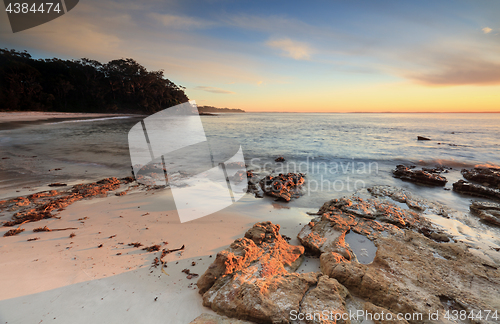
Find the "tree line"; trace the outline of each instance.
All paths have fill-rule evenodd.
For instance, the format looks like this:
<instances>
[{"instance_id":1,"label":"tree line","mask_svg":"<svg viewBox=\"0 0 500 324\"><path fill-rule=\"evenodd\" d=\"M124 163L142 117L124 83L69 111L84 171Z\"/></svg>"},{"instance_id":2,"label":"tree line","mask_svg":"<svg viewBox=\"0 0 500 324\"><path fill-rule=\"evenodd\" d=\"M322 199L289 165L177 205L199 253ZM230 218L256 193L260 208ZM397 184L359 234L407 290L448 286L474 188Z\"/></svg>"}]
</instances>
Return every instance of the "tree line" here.
<instances>
[{"instance_id":1,"label":"tree line","mask_svg":"<svg viewBox=\"0 0 500 324\"><path fill-rule=\"evenodd\" d=\"M163 71L149 71L131 58L113 60L105 64L86 58L78 60L62 60L57 58L47 59L33 59L29 53L5 49L0 49L0 111L50 111L73 112L108 112L141 113L151 114L169 107L188 101L184 87L175 84L164 77Z\"/></svg>"},{"instance_id":2,"label":"tree line","mask_svg":"<svg viewBox=\"0 0 500 324\"><path fill-rule=\"evenodd\" d=\"M245 111L241 109L227 108L218 108L211 106L198 106L198 108L199 112L208 113L244 113Z\"/></svg>"}]
</instances>

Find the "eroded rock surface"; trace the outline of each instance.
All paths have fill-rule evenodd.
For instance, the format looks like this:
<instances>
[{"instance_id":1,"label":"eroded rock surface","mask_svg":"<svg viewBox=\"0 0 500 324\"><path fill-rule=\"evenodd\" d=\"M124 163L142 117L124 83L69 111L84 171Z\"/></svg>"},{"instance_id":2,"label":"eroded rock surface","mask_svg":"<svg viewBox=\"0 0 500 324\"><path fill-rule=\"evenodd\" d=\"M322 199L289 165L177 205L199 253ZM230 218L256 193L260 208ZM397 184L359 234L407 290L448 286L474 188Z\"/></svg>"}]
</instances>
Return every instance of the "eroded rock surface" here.
<instances>
[{"instance_id":1,"label":"eroded rock surface","mask_svg":"<svg viewBox=\"0 0 500 324\"><path fill-rule=\"evenodd\" d=\"M267 222L255 224L251 229L246 232L245 237L234 241L229 248L218 253L215 261L200 278L197 283L200 292L203 296L203 304L221 314L231 317L263 323L288 323L291 310L299 310L300 304L305 294L312 286L317 284L318 273L297 274L289 272L296 270L303 258L304 247L290 245L283 239L279 233L280 226Z\"/></svg>"},{"instance_id":2,"label":"eroded rock surface","mask_svg":"<svg viewBox=\"0 0 500 324\"><path fill-rule=\"evenodd\" d=\"M300 231L298 238L307 251L320 256L320 272L294 273L303 252L303 247L288 245L279 234L279 226L268 222L257 224L245 234L245 238L236 240L228 249L220 252L215 261L198 282L204 305L226 316L262 323L292 323L291 317L292 311L308 314L322 314L325 310L341 315L350 311L354 300L362 302L358 309L371 313L391 314L393 321L372 320L376 323L442 323L446 311L461 310L468 312L480 309L500 310L500 267L491 259L483 257L464 243L456 242L427 220L423 213L432 210L432 214L439 214L440 206L417 199L408 192L385 186L378 186L369 189L371 197L361 198L356 196L331 200L323 205L315 218ZM347 243L345 237L351 231L364 236L378 248L370 264L359 264L354 248ZM305 323L351 323L350 318L305 317ZM398 314L423 314L420 318L396 320ZM497 210L498 206L486 205L477 205L478 210ZM439 312L439 320L430 319L428 314ZM475 319L469 323L489 323L485 320Z\"/></svg>"},{"instance_id":3,"label":"eroded rock surface","mask_svg":"<svg viewBox=\"0 0 500 324\"><path fill-rule=\"evenodd\" d=\"M300 264L305 249L301 246L293 246L289 244L283 239L279 233L280 225L274 225L270 222L256 223L251 229L246 232L245 237L234 241L229 248L218 253L216 259L209 268L200 278L197 283L199 289L201 294L205 293L217 280L221 278L249 268L251 266L257 266L260 274L265 277L276 274L288 273L287 269L295 270Z\"/></svg>"},{"instance_id":4,"label":"eroded rock surface","mask_svg":"<svg viewBox=\"0 0 500 324\"><path fill-rule=\"evenodd\" d=\"M430 312L440 312L441 320L452 303L467 311L487 307L499 310L500 303L500 274L497 264L482 259L469 252L469 248L464 243L441 243L445 241L451 241L444 233L440 233L419 213L398 207L377 199L362 199L358 197L335 199L324 204L320 210L321 216L315 219L303 228L298 237L302 244L309 250L320 255L321 272L336 280L348 289L350 293L367 301L378 307L382 307L394 313L424 313L423 319L412 323L433 322L425 317ZM351 230L372 240L378 248L372 264L360 264L344 239L346 233ZM377 187L370 189L376 197L388 196L394 200L405 201L409 199L405 192L382 187ZM420 201L419 205L422 210L427 207Z\"/></svg>"},{"instance_id":5,"label":"eroded rock surface","mask_svg":"<svg viewBox=\"0 0 500 324\"><path fill-rule=\"evenodd\" d=\"M402 180L417 183L435 186L444 186L447 182L446 178L433 173L430 173L423 170L413 170L403 165L398 165L395 170L393 170L394 177L398 178Z\"/></svg>"},{"instance_id":6,"label":"eroded rock surface","mask_svg":"<svg viewBox=\"0 0 500 324\"><path fill-rule=\"evenodd\" d=\"M407 320L402 319L398 319L397 315L382 307L377 306L367 301L364 305L364 311L367 313L365 317L370 320L371 320L376 324L387 324L391 323L396 324L408 324ZM387 320L390 316L391 320ZM384 315L382 319L382 314L386 314Z\"/></svg>"},{"instance_id":7,"label":"eroded rock surface","mask_svg":"<svg viewBox=\"0 0 500 324\"><path fill-rule=\"evenodd\" d=\"M343 315L348 313L345 300L350 295L348 290L335 279L330 278L326 275L322 275L318 279L317 285L309 291L307 292L302 301L300 309L306 319L306 322L315 324L318 323L352 323L346 317L342 318ZM307 320L307 314L310 314L311 319ZM316 318L313 317L317 314Z\"/></svg>"},{"instance_id":8,"label":"eroded rock surface","mask_svg":"<svg viewBox=\"0 0 500 324\"><path fill-rule=\"evenodd\" d=\"M470 209L472 214L476 215L484 221L491 224L495 225L500 226L500 204L493 203L487 202L481 202L475 201L470 205Z\"/></svg>"},{"instance_id":9,"label":"eroded rock surface","mask_svg":"<svg viewBox=\"0 0 500 324\"><path fill-rule=\"evenodd\" d=\"M296 198L300 197L301 193L300 189L304 182L304 174L298 173L289 173L285 174L280 174L275 176L271 175L267 176L259 182L260 186L262 190L266 195L287 201L287 202L291 200L291 198Z\"/></svg>"},{"instance_id":10,"label":"eroded rock surface","mask_svg":"<svg viewBox=\"0 0 500 324\"><path fill-rule=\"evenodd\" d=\"M115 190L119 188L121 184L125 184L133 181L132 177L120 179L113 177L101 180L96 182L84 184L78 184L66 191L58 191L54 190L36 193L25 197L19 197L4 201L0 201L0 211L6 211L15 212L12 217L12 221L5 222L3 226L12 226L27 222L32 222L54 217L54 213L63 209L75 202L86 198L97 197L106 195L110 191Z\"/></svg>"},{"instance_id":11,"label":"eroded rock surface","mask_svg":"<svg viewBox=\"0 0 500 324\"><path fill-rule=\"evenodd\" d=\"M494 188L500 188L500 169L496 168L475 168L470 170L464 169L461 172L464 178L470 181L473 181L483 185L484 186Z\"/></svg>"},{"instance_id":12,"label":"eroded rock surface","mask_svg":"<svg viewBox=\"0 0 500 324\"><path fill-rule=\"evenodd\" d=\"M499 200L500 202L500 189L496 189L477 184L474 184L463 180L459 180L453 184L453 190L459 193L464 194L492 199Z\"/></svg>"}]
</instances>

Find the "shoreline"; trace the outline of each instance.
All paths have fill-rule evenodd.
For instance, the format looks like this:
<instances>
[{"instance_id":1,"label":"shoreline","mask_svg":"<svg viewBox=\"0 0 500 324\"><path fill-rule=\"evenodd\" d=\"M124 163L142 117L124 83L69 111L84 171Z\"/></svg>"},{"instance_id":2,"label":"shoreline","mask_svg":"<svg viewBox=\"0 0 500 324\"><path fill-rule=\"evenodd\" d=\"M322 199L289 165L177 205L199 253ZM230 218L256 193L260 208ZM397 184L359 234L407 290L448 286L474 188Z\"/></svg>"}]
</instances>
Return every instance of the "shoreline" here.
<instances>
[{"instance_id":1,"label":"shoreline","mask_svg":"<svg viewBox=\"0 0 500 324\"><path fill-rule=\"evenodd\" d=\"M331 199L355 195L374 198L368 189L377 186L396 188L424 201L432 202L434 207L430 212L417 211L418 206L399 201L393 202L398 208L421 213L432 225L426 235L411 228L408 232L428 238L431 234L450 237L450 244L463 246L485 260L487 272L500 265L500 228L487 224L470 212L470 201L477 199L453 191L452 184L465 178L460 168L472 168L477 165L464 165L463 160L450 158L449 171L439 158L415 162L416 169L441 166L448 180L445 186L434 187L403 181L392 176L396 164L409 164L407 160L381 160L378 171L357 174L355 165L343 172L342 162L351 162L351 158L331 158L325 161L340 162L340 171L324 181L334 181L362 179L368 184L355 192L320 189L312 183L323 185L322 171L318 167L320 161L299 160L280 151L291 165L303 163L308 166L304 191L307 185L308 197L294 198L288 203L280 202L268 197L260 199L248 194L232 206L208 216L185 223L180 223L170 190L137 186L135 182L122 184L101 197L84 198L71 204L49 209L57 217L24 224L22 219L14 227L3 227L2 235L11 229L24 228L24 232L8 237L1 237L0 247L3 263L0 299L0 322L33 323L50 321L67 323L110 322L133 322L164 323L166 318L171 323L188 323L202 313L215 314L210 308L204 307L196 283L214 261L217 253L227 248L237 239L242 238L255 223L268 221L281 226L280 233L290 239L290 245L304 246L296 236L316 217L319 206ZM26 174L38 183L23 185L19 176L12 176L2 195L13 198L35 196L42 191L71 191L74 184L87 184L114 175L120 168L96 170L101 165L83 165L58 159L44 160L43 151L30 154L31 136L28 128L18 131L26 148L22 156L14 144L10 152L1 157L4 165L15 167L23 162L26 170L35 170L40 173ZM320 272L320 258L306 255L305 260L293 273ZM256 172L256 182L278 170L280 165L275 163L274 151L266 155L270 162L269 167ZM8 221L17 210L0 210L0 221ZM445 253L429 254L429 260L440 262ZM434 156L430 150L443 148L437 144L422 152L422 156ZM68 151L75 154L83 150L86 139L82 138L76 150ZM73 131L72 124L63 124L55 128ZM52 232L33 232L37 227L49 227ZM155 266L155 257L166 262L166 267ZM159 245L159 251L147 252L143 248ZM26 305L32 312L19 312L19 305ZM66 183L65 187L47 187L54 182ZM417 149L426 143L415 142L409 151ZM162 249L180 250L162 255ZM17 202L21 208L27 202L21 198ZM92 143L101 144L101 137L96 137ZM446 146L448 150L462 149ZM37 127L32 132L36 138ZM117 145L115 139L108 143ZM409 140L416 140L412 133ZM136 242L143 246L132 246Z\"/></svg>"},{"instance_id":2,"label":"shoreline","mask_svg":"<svg viewBox=\"0 0 500 324\"><path fill-rule=\"evenodd\" d=\"M234 205L208 216L185 223L180 223L170 190L140 188L133 182L107 192L105 197L95 197L78 201L58 211L56 217L20 225L26 230L16 236L2 237L1 251L3 266L0 271L2 287L0 298L0 319L10 322L37 322L54 318L63 322L81 323L119 321L128 322L132 318L142 322L146 317L149 323L160 323L165 318L172 319L171 323L188 323L203 313L216 314L210 309L202 306L202 298L196 286L198 276L190 278L183 273L183 269L201 276L215 259L216 254L227 247L256 223L269 220L281 226L280 233L291 238L290 245L300 245L297 236L301 229L316 216L307 213L316 211L310 208L289 207L285 203L273 201L268 198L260 199L248 194ZM459 238L465 232L465 225L454 219L449 220L429 216L434 223L449 229L448 234ZM160 256L161 252L148 252L141 249L159 243L162 248L175 249L185 246L183 250L165 255L166 267L154 266L154 258ZM319 271L319 259L308 258L295 273ZM78 228L69 230L33 233L33 229L45 226L53 229L68 228ZM15 306L21 304L30 304L31 313L18 314ZM12 216L3 212L0 220L4 221ZM143 245L137 248L128 245L137 241ZM473 250L488 248L487 244L483 247L476 246ZM16 227L2 227L5 231ZM126 195L114 195L121 192ZM39 237L33 241L27 240Z\"/></svg>"},{"instance_id":3,"label":"shoreline","mask_svg":"<svg viewBox=\"0 0 500 324\"><path fill-rule=\"evenodd\" d=\"M0 112L0 123L9 122L31 121L42 120L57 118L70 118L93 117L104 117L127 116L144 116L137 114L127 114L119 113L115 114L111 113L86 113L58 112L50 112L28 111L14 111L12 112Z\"/></svg>"},{"instance_id":4,"label":"shoreline","mask_svg":"<svg viewBox=\"0 0 500 324\"><path fill-rule=\"evenodd\" d=\"M136 188L122 187L108 193L106 197L95 197L75 202L57 213L57 217L24 224L25 231L14 236L1 237L0 249L2 256L0 307L0 320L21 323L46 321L55 318L65 323L112 322L129 322L132 317L139 322L164 323L163 319L170 318L169 323L188 323L203 313L215 313L203 306L195 284L198 277L188 279L183 269L201 275L215 258L217 253L228 246L264 215L283 225L283 233L292 237L310 218L304 211L277 207L264 200L247 195L236 204L214 214L186 223L180 223L170 190L147 190ZM165 255L166 268L153 267L154 258L159 256L160 252L146 252L142 248L159 243L164 248L175 249L185 245L185 250ZM79 229L36 233L32 230L44 226L54 229L73 228ZM29 304L30 312L20 314L15 306L21 304ZM144 245L138 248L127 245L138 241ZM114 194L128 189L128 194L121 196ZM11 215L2 215L0 220L5 221ZM3 227L2 235L9 229L16 227ZM26 241L38 237L35 241ZM95 317L88 315L95 312Z\"/></svg>"},{"instance_id":5,"label":"shoreline","mask_svg":"<svg viewBox=\"0 0 500 324\"><path fill-rule=\"evenodd\" d=\"M61 122L81 119L82 120L89 120L103 118L126 118L139 117L144 115L125 114L93 113L76 113L54 112L0 112L0 131L5 130L11 130L27 126L40 124L50 122Z\"/></svg>"}]
</instances>

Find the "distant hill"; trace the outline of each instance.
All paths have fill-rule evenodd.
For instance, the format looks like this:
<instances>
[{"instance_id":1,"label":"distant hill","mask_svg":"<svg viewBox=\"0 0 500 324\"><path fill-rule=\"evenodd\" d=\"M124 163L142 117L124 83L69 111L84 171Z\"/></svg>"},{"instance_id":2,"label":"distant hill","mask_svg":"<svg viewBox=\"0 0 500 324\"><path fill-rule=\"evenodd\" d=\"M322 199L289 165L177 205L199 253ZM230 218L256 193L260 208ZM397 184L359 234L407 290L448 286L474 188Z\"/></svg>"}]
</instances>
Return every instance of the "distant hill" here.
<instances>
[{"instance_id":1,"label":"distant hill","mask_svg":"<svg viewBox=\"0 0 500 324\"><path fill-rule=\"evenodd\" d=\"M218 108L210 106L198 106L198 111L201 113L245 113L245 111L241 109L222 108Z\"/></svg>"},{"instance_id":2,"label":"distant hill","mask_svg":"<svg viewBox=\"0 0 500 324\"><path fill-rule=\"evenodd\" d=\"M85 58L78 60L62 60L57 58L47 59L33 59L29 53L5 49L0 49L0 111L39 111L129 113L151 114L189 100L184 91L184 87L177 85L165 78L162 71L149 71L131 58L118 59L105 63Z\"/></svg>"}]
</instances>

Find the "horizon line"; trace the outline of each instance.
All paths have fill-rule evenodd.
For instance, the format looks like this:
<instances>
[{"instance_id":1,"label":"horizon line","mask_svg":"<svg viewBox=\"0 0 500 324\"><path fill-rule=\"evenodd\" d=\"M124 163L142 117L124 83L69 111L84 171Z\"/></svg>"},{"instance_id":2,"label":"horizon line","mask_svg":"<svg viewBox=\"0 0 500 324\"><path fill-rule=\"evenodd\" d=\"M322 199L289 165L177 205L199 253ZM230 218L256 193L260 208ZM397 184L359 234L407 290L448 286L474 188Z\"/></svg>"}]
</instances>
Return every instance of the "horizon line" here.
<instances>
[{"instance_id":1,"label":"horizon line","mask_svg":"<svg viewBox=\"0 0 500 324\"><path fill-rule=\"evenodd\" d=\"M395 113L399 113L418 114L416 113L428 114L435 113L433 114L444 113L451 113L455 114L460 113L475 113L479 114L494 113L500 113L500 111L481 111L477 112L471 111L452 111L450 112L446 111L430 112L432 111L427 112L413 111L407 112L399 111L393 112L395 111L360 111L362 112L352 111L343 112L333 111L296 111L245 111L245 113L340 113L365 113L363 114L372 113L382 113L386 114Z\"/></svg>"}]
</instances>

